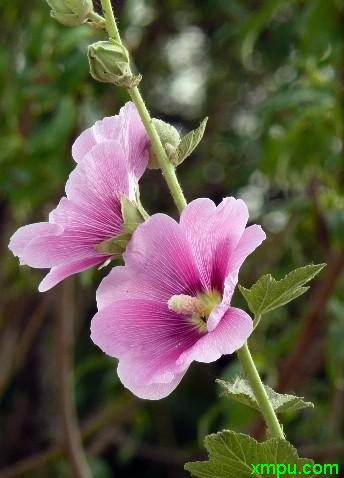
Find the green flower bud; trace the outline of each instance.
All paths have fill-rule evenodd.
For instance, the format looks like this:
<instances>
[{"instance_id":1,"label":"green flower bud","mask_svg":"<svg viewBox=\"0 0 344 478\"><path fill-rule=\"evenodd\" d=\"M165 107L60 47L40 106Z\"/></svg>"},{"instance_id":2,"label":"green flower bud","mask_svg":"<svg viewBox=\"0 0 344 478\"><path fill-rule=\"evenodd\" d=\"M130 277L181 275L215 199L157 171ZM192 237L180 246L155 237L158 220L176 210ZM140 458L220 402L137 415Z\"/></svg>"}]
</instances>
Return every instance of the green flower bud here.
<instances>
[{"instance_id":1,"label":"green flower bud","mask_svg":"<svg viewBox=\"0 0 344 478\"><path fill-rule=\"evenodd\" d=\"M51 7L51 16L61 23L67 26L75 26L80 25L86 22L90 13L93 12L93 4L92 0L47 0L48 5Z\"/></svg>"},{"instance_id":2,"label":"green flower bud","mask_svg":"<svg viewBox=\"0 0 344 478\"><path fill-rule=\"evenodd\" d=\"M100 41L93 44L88 47L88 56L90 68L90 72L93 78L99 81L113 84L127 88L132 88L138 85L141 79L141 75L135 76L131 73L128 53L124 46L114 40L110 41Z\"/></svg>"},{"instance_id":3,"label":"green flower bud","mask_svg":"<svg viewBox=\"0 0 344 478\"><path fill-rule=\"evenodd\" d=\"M161 120L153 118L152 122L160 138L162 144L169 158L173 158L173 156L179 144L181 139L179 133L176 128L169 124ZM148 167L151 169L159 169L159 164L155 154L152 147L150 151L149 163Z\"/></svg>"}]
</instances>

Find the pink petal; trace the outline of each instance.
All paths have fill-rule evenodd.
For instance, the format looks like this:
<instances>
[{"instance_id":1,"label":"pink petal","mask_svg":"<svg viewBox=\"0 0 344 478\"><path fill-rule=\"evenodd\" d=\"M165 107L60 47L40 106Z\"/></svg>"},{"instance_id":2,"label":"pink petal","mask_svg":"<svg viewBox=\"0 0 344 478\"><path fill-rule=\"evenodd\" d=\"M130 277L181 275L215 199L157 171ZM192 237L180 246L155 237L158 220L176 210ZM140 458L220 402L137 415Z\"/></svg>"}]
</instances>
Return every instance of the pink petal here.
<instances>
[{"instance_id":1,"label":"pink petal","mask_svg":"<svg viewBox=\"0 0 344 478\"><path fill-rule=\"evenodd\" d=\"M96 144L84 159L72 172L66 184L66 193L68 198L79 204L87 204L97 211L100 205L104 210L101 214L104 212L106 207L111 208L114 204L118 204L118 199L122 194L133 197L134 193L134 183L129 181L127 164L123 149L119 142L115 141L108 141L97 145Z\"/></svg>"},{"instance_id":2,"label":"pink petal","mask_svg":"<svg viewBox=\"0 0 344 478\"><path fill-rule=\"evenodd\" d=\"M121 143L123 146L130 165L130 168L136 178L139 179L146 169L148 162L150 141L145 128L135 106L132 102L128 102L120 111L120 115L122 122L122 139Z\"/></svg>"},{"instance_id":3,"label":"pink petal","mask_svg":"<svg viewBox=\"0 0 344 478\"><path fill-rule=\"evenodd\" d=\"M67 277L79 272L83 271L93 266L101 263L106 258L102 257L90 257L92 258L85 259L78 261L72 262L58 266L52 267L50 271L41 282L38 288L39 292L44 292L50 289Z\"/></svg>"},{"instance_id":4,"label":"pink petal","mask_svg":"<svg viewBox=\"0 0 344 478\"><path fill-rule=\"evenodd\" d=\"M25 261L22 257L24 251L26 247L32 240L38 236L43 237L47 237L56 235L61 233L62 229L59 225L55 224L51 224L47 222L41 222L24 226L19 228L13 235L10 240L9 248L14 255L21 258L21 264L25 265Z\"/></svg>"},{"instance_id":5,"label":"pink petal","mask_svg":"<svg viewBox=\"0 0 344 478\"><path fill-rule=\"evenodd\" d=\"M236 248L232 254L230 258L229 270L233 271L240 268L246 258L264 241L266 237L265 233L259 225L253 225L247 228L246 228Z\"/></svg>"},{"instance_id":6,"label":"pink petal","mask_svg":"<svg viewBox=\"0 0 344 478\"><path fill-rule=\"evenodd\" d=\"M245 229L241 237L237 246L230 256L228 270L231 271L225 279L225 283L222 302L213 310L208 319L207 326L208 331L214 330L218 324L226 310L229 308L234 291L238 281L238 275L239 269L246 258L250 254L262 243L266 236L261 227L256 224Z\"/></svg>"},{"instance_id":7,"label":"pink petal","mask_svg":"<svg viewBox=\"0 0 344 478\"><path fill-rule=\"evenodd\" d=\"M222 292L223 285L225 278L228 273L228 267L229 257L236 247L244 231L248 218L248 210L246 204L241 200L230 197L223 200L220 205L216 208L213 202L208 199L197 199L189 204L184 210L181 215L180 224L187 237L198 265L203 282L208 289L215 288Z\"/></svg>"},{"instance_id":8,"label":"pink petal","mask_svg":"<svg viewBox=\"0 0 344 478\"><path fill-rule=\"evenodd\" d=\"M214 330L230 307L232 297L238 281L238 271L235 271L227 276L225 280L222 300L221 303L216 306L211 313L207 321L207 330L210 332Z\"/></svg>"},{"instance_id":9,"label":"pink petal","mask_svg":"<svg viewBox=\"0 0 344 478\"><path fill-rule=\"evenodd\" d=\"M91 127L81 133L72 146L72 156L76 162L81 162L95 145L110 140L118 140L121 129L121 121L118 115L110 117L106 117L102 120L98 121Z\"/></svg>"},{"instance_id":10,"label":"pink petal","mask_svg":"<svg viewBox=\"0 0 344 478\"><path fill-rule=\"evenodd\" d=\"M120 111L118 115L111 117L107 117L100 121L97 121L94 125L83 132L77 139L72 147L72 155L76 162L83 161L85 157L96 144L100 144L109 140L115 140L120 143L124 151L129 170L137 180L141 177L147 166L148 160L149 139L145 129L136 108L132 102L128 102Z\"/></svg>"},{"instance_id":11,"label":"pink petal","mask_svg":"<svg viewBox=\"0 0 344 478\"><path fill-rule=\"evenodd\" d=\"M95 246L104 240L115 236L120 233L123 221L120 208L120 198L121 194L129 195L129 182L127 169L122 149L118 142L112 141L95 146L89 154L74 170L67 181L66 188L67 198L62 198L57 208L50 213L49 219L51 223L51 228L57 232L48 236L38 236L32 239L23 252L23 260L32 267L50 267L63 265L67 262L72 262L94 258L102 259L105 255L96 251Z\"/></svg>"},{"instance_id":12,"label":"pink petal","mask_svg":"<svg viewBox=\"0 0 344 478\"><path fill-rule=\"evenodd\" d=\"M176 362L181 354L196 342L200 335L186 317L172 312L164 305L150 300L138 299L118 301L99 311L92 320L91 327L91 339L108 355L119 358L120 362L118 371L120 378L124 385L137 395L143 398L161 398L171 392L177 385L185 372L187 367L176 366Z\"/></svg>"},{"instance_id":13,"label":"pink petal","mask_svg":"<svg viewBox=\"0 0 344 478\"><path fill-rule=\"evenodd\" d=\"M197 267L184 233L178 224L168 216L163 214L155 214L136 229L124 255L126 266L130 267L132 277L144 277L144 280L153 293L165 298L166 302L172 295L179 294L196 295L202 288Z\"/></svg>"},{"instance_id":14,"label":"pink petal","mask_svg":"<svg viewBox=\"0 0 344 478\"><path fill-rule=\"evenodd\" d=\"M169 376L167 380L159 382L146 383L142 382L137 382L133 374L133 370L137 366L137 362L132 360L132 358L128 355L118 363L117 373L123 385L138 397L142 399L153 400L158 400L166 397L172 393L179 384L187 371L187 368L181 372L175 372Z\"/></svg>"},{"instance_id":15,"label":"pink petal","mask_svg":"<svg viewBox=\"0 0 344 478\"><path fill-rule=\"evenodd\" d=\"M222 355L231 354L242 347L252 332L253 328L253 322L249 315L240 309L230 307L219 323L213 331L209 332L203 336L188 350L181 355L178 361L178 366L183 367L187 366L193 361L208 363L218 360Z\"/></svg>"},{"instance_id":16,"label":"pink petal","mask_svg":"<svg viewBox=\"0 0 344 478\"><path fill-rule=\"evenodd\" d=\"M145 299L152 300L166 304L170 297L171 291L167 291L163 288L157 289L153 287L143 271L139 272L134 268L121 266L113 268L107 276L101 282L97 290L97 303L98 311L118 300L133 299Z\"/></svg>"}]
</instances>

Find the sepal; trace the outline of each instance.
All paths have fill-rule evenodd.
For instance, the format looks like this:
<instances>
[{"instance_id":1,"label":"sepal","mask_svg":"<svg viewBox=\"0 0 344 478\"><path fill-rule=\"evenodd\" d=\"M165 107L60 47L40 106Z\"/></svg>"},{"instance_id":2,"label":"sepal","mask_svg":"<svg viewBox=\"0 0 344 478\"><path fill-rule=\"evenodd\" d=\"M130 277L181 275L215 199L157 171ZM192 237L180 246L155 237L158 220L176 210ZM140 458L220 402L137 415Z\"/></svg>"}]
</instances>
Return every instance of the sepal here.
<instances>
[{"instance_id":1,"label":"sepal","mask_svg":"<svg viewBox=\"0 0 344 478\"><path fill-rule=\"evenodd\" d=\"M133 233L137 226L145 220L144 214L141 209L141 208L137 202L131 200L125 196L121 196L121 209L123 220L123 227L124 231L129 233Z\"/></svg>"},{"instance_id":2,"label":"sepal","mask_svg":"<svg viewBox=\"0 0 344 478\"><path fill-rule=\"evenodd\" d=\"M144 214L139 204L123 195L120 200L121 204L121 211L123 219L122 233L112 238L106 240L97 245L96 248L99 252L116 255L120 255L124 253L127 245L131 238L134 231L140 223L144 222L145 218Z\"/></svg>"},{"instance_id":3,"label":"sepal","mask_svg":"<svg viewBox=\"0 0 344 478\"><path fill-rule=\"evenodd\" d=\"M92 0L47 0L48 5L51 7L51 16L61 23L67 26L75 26L80 25L86 22L91 12L93 12L93 4Z\"/></svg>"}]
</instances>

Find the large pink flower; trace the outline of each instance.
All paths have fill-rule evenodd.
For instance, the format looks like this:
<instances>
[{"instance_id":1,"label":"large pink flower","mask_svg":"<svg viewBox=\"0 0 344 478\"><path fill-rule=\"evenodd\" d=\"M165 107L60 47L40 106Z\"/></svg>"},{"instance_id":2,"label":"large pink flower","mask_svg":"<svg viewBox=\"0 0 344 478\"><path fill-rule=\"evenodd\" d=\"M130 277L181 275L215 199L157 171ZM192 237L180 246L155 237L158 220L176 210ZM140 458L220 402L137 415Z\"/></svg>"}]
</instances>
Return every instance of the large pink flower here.
<instances>
[{"instance_id":1,"label":"large pink flower","mask_svg":"<svg viewBox=\"0 0 344 478\"><path fill-rule=\"evenodd\" d=\"M35 268L52 268L39 287L39 291L46 291L68 276L102 262L112 255L98 251L96 246L103 241L121 234L123 221L121 210L120 199L122 195L134 200L138 181L147 166L149 140L136 109L132 103L127 103L118 116L105 118L81 134L74 144L72 151L75 160L79 163L72 172L66 184L66 196L61 199L57 207L49 214L49 222L31 224L20 228L11 238L9 247L13 254L19 257L21 263Z\"/></svg>"},{"instance_id":2,"label":"large pink flower","mask_svg":"<svg viewBox=\"0 0 344 478\"><path fill-rule=\"evenodd\" d=\"M114 268L102 282L97 292L98 312L92 320L91 329L92 340L107 354L119 359L118 374L123 384L140 398L159 399L171 393L181 380L192 361L209 362L217 360L221 355L232 353L242 346L252 331L252 320L244 311L229 306L237 282L239 269L245 259L264 239L265 235L259 225L247 227L248 211L244 201L226 197L217 208L210 199L198 199L190 203L182 213L179 224L165 214L156 214L136 229L124 255L126 266Z\"/></svg>"}]
</instances>

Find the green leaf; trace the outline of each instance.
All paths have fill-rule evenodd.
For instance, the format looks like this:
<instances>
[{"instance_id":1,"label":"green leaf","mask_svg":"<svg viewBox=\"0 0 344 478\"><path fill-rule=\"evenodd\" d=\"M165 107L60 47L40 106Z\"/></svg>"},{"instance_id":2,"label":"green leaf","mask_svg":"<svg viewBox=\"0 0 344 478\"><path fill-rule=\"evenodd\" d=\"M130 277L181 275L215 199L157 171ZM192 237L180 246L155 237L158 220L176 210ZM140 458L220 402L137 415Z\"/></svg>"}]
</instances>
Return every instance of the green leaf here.
<instances>
[{"instance_id":1,"label":"green leaf","mask_svg":"<svg viewBox=\"0 0 344 478\"><path fill-rule=\"evenodd\" d=\"M251 311L257 316L261 315L284 305L301 295L310 288L303 285L313 278L324 268L326 264L312 265L314 264L296 269L288 274L282 279L277 281L269 274L262 276L249 290L239 285L239 288L247 303Z\"/></svg>"},{"instance_id":2,"label":"green leaf","mask_svg":"<svg viewBox=\"0 0 344 478\"><path fill-rule=\"evenodd\" d=\"M200 126L196 129L191 131L182 138L178 146L172 159L173 164L176 166L180 165L194 150L198 145L202 139L204 134L205 129L207 124L208 118L206 117L200 124Z\"/></svg>"},{"instance_id":3,"label":"green leaf","mask_svg":"<svg viewBox=\"0 0 344 478\"><path fill-rule=\"evenodd\" d=\"M278 438L273 438L261 443L246 435L225 430L216 434L208 435L205 439L205 446L209 454L209 461L188 463L185 465L185 469L190 472L192 476L202 478L245 478L254 477L254 478L283 475L283 471L293 476L297 475L301 478L313 477L312 468L314 461L307 459L299 458L296 450L288 441ZM302 468L307 464L305 470ZM270 465L268 469L266 465Z\"/></svg>"},{"instance_id":4,"label":"green leaf","mask_svg":"<svg viewBox=\"0 0 344 478\"><path fill-rule=\"evenodd\" d=\"M248 381L241 377L238 377L232 382L220 380L215 381L224 389L222 394L239 402L259 411L259 407ZM311 407L312 409L315 405L311 402L305 402L302 397L286 394L282 394L278 393L268 386L265 385L265 389L268 395L270 401L274 409L278 413L289 412L293 412L301 409Z\"/></svg>"}]
</instances>

